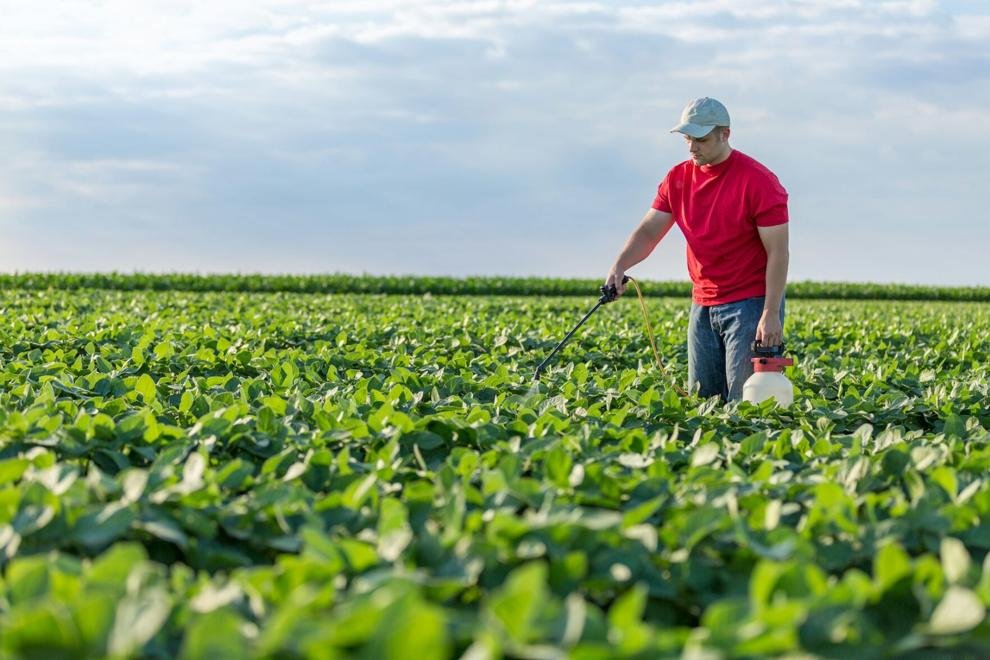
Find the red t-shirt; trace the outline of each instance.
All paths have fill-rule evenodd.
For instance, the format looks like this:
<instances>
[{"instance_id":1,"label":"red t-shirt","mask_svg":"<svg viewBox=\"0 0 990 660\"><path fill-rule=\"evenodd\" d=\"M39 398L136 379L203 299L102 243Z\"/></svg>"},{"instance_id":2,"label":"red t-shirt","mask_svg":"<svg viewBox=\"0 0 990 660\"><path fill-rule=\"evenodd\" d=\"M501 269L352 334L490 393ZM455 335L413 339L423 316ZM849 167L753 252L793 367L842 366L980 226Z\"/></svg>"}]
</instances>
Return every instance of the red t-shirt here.
<instances>
[{"instance_id":1,"label":"red t-shirt","mask_svg":"<svg viewBox=\"0 0 990 660\"><path fill-rule=\"evenodd\" d=\"M690 159L672 168L661 183L652 207L658 211L670 213L686 238L688 270L693 284L693 300L700 305L717 305L765 295L767 255L756 228L788 223L787 192L769 169L743 153L733 149L728 159L716 165L696 166Z\"/></svg>"}]
</instances>

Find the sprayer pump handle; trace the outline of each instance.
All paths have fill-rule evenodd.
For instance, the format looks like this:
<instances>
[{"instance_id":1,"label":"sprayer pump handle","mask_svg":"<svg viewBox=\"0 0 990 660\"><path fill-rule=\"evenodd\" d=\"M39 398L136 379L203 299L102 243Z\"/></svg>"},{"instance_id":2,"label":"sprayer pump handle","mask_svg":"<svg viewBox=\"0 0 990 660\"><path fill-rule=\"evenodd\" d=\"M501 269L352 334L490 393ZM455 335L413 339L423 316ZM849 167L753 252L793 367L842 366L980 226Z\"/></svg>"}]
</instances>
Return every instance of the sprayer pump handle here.
<instances>
[{"instance_id":1,"label":"sprayer pump handle","mask_svg":"<svg viewBox=\"0 0 990 660\"><path fill-rule=\"evenodd\" d=\"M782 342L778 345L774 346L763 346L761 340L755 340L752 344L751 349L754 354L759 357L782 357L786 345Z\"/></svg>"}]
</instances>

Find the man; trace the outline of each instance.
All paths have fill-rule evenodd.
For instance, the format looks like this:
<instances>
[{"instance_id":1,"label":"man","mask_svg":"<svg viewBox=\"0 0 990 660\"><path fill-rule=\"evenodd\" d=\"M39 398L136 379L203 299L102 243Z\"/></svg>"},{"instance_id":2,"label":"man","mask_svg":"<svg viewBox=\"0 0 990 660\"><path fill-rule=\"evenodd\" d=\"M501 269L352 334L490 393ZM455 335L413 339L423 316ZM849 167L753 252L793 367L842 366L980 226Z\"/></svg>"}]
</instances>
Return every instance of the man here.
<instances>
[{"instance_id":1,"label":"man","mask_svg":"<svg viewBox=\"0 0 990 660\"><path fill-rule=\"evenodd\" d=\"M693 283L693 300L689 322L688 345L689 389L697 389L701 397L719 396L724 400L740 400L744 381L753 373L751 344L755 338L765 346L779 345L783 340L784 294L788 264L788 223L787 193L771 171L750 157L729 147L730 121L726 107L715 99L703 97L686 105L679 124L670 131L684 134L691 158L673 167L662 181L652 206L628 239L607 277L606 284L614 284L620 296L625 290L622 280L626 270L647 257L675 222L687 240L687 267Z\"/></svg>"}]
</instances>

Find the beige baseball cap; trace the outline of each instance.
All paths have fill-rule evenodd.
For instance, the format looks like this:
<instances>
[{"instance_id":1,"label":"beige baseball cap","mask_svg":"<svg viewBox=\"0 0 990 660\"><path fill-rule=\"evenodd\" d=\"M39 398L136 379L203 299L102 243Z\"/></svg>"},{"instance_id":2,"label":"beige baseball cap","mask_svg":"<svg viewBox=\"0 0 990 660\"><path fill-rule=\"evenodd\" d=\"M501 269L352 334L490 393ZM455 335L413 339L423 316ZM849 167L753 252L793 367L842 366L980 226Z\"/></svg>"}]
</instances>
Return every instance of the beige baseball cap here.
<instances>
[{"instance_id":1,"label":"beige baseball cap","mask_svg":"<svg viewBox=\"0 0 990 660\"><path fill-rule=\"evenodd\" d=\"M730 126L730 120L728 112L724 105L717 100L709 97L702 97L689 103L682 112L679 124L670 130L670 132L678 132L696 138L704 137L716 126Z\"/></svg>"}]
</instances>

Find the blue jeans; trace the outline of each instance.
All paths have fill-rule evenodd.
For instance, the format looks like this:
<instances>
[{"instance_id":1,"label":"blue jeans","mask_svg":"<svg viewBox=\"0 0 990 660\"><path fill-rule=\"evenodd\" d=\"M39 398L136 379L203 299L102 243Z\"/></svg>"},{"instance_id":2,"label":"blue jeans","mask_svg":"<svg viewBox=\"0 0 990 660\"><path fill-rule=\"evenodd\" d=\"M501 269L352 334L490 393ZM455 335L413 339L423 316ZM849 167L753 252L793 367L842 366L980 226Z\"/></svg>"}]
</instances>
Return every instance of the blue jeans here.
<instances>
[{"instance_id":1,"label":"blue jeans","mask_svg":"<svg viewBox=\"0 0 990 660\"><path fill-rule=\"evenodd\" d=\"M762 315L765 299L761 296L721 305L705 306L692 303L689 324L688 349L688 379L689 389L699 386L699 396L706 398L717 395L724 400L736 401L742 399L743 384L753 373L751 344L755 340L757 326ZM782 300L780 311L781 325L784 320L784 303Z\"/></svg>"}]
</instances>

